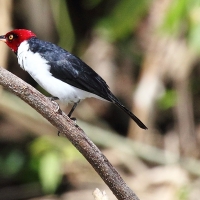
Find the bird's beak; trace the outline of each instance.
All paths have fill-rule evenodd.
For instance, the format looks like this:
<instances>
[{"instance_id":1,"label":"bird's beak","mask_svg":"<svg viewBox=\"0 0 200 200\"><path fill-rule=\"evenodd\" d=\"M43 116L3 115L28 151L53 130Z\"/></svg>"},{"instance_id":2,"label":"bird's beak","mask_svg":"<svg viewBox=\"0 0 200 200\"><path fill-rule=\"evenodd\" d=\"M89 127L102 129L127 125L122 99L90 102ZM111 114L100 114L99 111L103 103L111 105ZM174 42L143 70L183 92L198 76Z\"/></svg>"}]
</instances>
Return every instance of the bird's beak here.
<instances>
[{"instance_id":1,"label":"bird's beak","mask_svg":"<svg viewBox=\"0 0 200 200\"><path fill-rule=\"evenodd\" d=\"M0 36L0 41L6 42L6 40L5 35L1 35L3 36Z\"/></svg>"}]
</instances>

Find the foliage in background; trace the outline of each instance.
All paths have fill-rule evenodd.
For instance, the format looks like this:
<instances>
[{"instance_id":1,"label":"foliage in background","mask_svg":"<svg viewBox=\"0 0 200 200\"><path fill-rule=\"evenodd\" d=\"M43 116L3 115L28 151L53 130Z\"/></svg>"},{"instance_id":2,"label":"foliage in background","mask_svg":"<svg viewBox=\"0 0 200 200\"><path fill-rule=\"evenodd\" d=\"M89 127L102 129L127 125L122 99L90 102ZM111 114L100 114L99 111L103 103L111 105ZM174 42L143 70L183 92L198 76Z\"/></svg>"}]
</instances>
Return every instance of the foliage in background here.
<instances>
[{"instance_id":1,"label":"foliage in background","mask_svg":"<svg viewBox=\"0 0 200 200\"><path fill-rule=\"evenodd\" d=\"M200 53L200 39L199 35L200 31L200 0L174 0L170 5L167 12L166 16L163 22L163 24L161 28L163 32L167 32L167 33L176 37L183 37L187 38L189 46L193 48L199 55Z\"/></svg>"},{"instance_id":2,"label":"foliage in background","mask_svg":"<svg viewBox=\"0 0 200 200\"><path fill-rule=\"evenodd\" d=\"M100 21L97 25L97 29L108 39L111 41L115 41L120 40L127 37L128 36L133 33L133 32L137 27L142 18L144 17L147 12L149 6L151 2L150 0L142 0L138 1L132 0L122 0L124 1L119 1L111 10L111 11L107 16L100 20Z\"/></svg>"},{"instance_id":3,"label":"foliage in background","mask_svg":"<svg viewBox=\"0 0 200 200\"><path fill-rule=\"evenodd\" d=\"M0 176L4 178L11 178L17 175L22 169L25 163L25 157L24 153L18 148L16 147L13 149L11 148L6 151L7 152L1 151L0 160L1 165L0 166Z\"/></svg>"},{"instance_id":4,"label":"foliage in background","mask_svg":"<svg viewBox=\"0 0 200 200\"><path fill-rule=\"evenodd\" d=\"M57 1L51 0L52 9L54 16L55 21L59 35L59 41L58 45L65 49L68 49L68 51L71 51L73 48L75 40L74 31L72 26L71 21L69 14L67 5L65 0L61 0Z\"/></svg>"},{"instance_id":5,"label":"foliage in background","mask_svg":"<svg viewBox=\"0 0 200 200\"><path fill-rule=\"evenodd\" d=\"M57 137L43 136L38 138L32 143L30 147L30 151L32 159L32 165L35 170L38 171L43 190L46 193L54 193L61 182L63 173L64 173L63 169L68 162L69 165L69 163L74 161L78 159L79 161L82 157L82 156L75 148L70 142L62 137Z\"/></svg>"},{"instance_id":6,"label":"foliage in background","mask_svg":"<svg viewBox=\"0 0 200 200\"><path fill-rule=\"evenodd\" d=\"M30 151L25 150L20 146L12 146L12 148L1 151L0 158L0 172L2 178L16 179L22 183L39 181L45 193L54 193L61 182L63 174L63 167L77 159L82 159L80 155L72 146L69 142L62 138L46 136L48 137L36 137L34 141L30 144L25 140L23 145L29 148ZM82 35L82 40L88 37L87 33L94 33L96 31L115 44L120 44L119 55L119 62L127 55L134 60L134 64L140 68L142 62L141 55L144 56L144 52L139 52L137 44L138 40L134 35L144 18L147 16L150 4L154 1L146 0L130 0L116 1L110 0L106 1L102 0L82 0L82 5L81 9L90 11L96 8L100 5L114 5L100 16L94 20L93 14L88 20L92 21L92 26L88 28L88 32ZM166 33L172 37L187 39L188 45L198 53L200 53L200 39L199 35L200 31L200 0L173 0L169 6L164 22L160 28L162 32ZM70 51L73 49L76 43L76 35L67 1L63 0L51 0L51 4L59 38L59 45ZM176 104L177 96L175 90L170 88L161 98L158 103L160 110L167 110L171 108ZM188 190L182 190L178 196L182 199L186 199L188 194ZM195 82L196 92L199 92L198 82ZM83 23L81 17L78 26ZM199 79L198 73L196 73L196 79ZM168 121L164 118L165 125ZM165 115L159 115L160 119ZM79 50L81 45L78 44ZM17 4L15 1L12 3ZM198 109L196 110L199 114Z\"/></svg>"},{"instance_id":7,"label":"foliage in background","mask_svg":"<svg viewBox=\"0 0 200 200\"><path fill-rule=\"evenodd\" d=\"M177 94L176 96L176 91L172 89L168 89L170 90L166 90L164 94L159 100L158 103L159 108L162 110L166 110L175 106L176 102Z\"/></svg>"}]
</instances>

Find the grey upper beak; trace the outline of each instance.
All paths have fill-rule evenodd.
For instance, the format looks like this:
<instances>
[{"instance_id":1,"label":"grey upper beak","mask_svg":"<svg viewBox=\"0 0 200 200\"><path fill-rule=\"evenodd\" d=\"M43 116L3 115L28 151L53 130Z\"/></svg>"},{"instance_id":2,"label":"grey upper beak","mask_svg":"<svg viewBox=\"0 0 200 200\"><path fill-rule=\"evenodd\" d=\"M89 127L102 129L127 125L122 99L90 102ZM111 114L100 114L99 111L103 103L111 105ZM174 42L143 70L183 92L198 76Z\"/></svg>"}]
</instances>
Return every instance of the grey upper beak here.
<instances>
[{"instance_id":1,"label":"grey upper beak","mask_svg":"<svg viewBox=\"0 0 200 200\"><path fill-rule=\"evenodd\" d=\"M1 41L5 42L6 40L5 35L1 35L3 36L0 36L0 41Z\"/></svg>"}]
</instances>

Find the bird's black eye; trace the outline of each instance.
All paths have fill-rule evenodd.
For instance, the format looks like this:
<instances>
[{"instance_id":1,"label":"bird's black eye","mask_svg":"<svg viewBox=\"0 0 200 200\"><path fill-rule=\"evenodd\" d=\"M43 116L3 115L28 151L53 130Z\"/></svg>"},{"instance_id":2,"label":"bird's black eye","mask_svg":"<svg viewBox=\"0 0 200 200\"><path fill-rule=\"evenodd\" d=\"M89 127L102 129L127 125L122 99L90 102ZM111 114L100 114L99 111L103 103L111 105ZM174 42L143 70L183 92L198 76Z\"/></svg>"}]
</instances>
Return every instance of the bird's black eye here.
<instances>
[{"instance_id":1,"label":"bird's black eye","mask_svg":"<svg viewBox=\"0 0 200 200\"><path fill-rule=\"evenodd\" d=\"M9 41L12 41L14 39L14 35L12 34L11 33L8 37Z\"/></svg>"}]
</instances>

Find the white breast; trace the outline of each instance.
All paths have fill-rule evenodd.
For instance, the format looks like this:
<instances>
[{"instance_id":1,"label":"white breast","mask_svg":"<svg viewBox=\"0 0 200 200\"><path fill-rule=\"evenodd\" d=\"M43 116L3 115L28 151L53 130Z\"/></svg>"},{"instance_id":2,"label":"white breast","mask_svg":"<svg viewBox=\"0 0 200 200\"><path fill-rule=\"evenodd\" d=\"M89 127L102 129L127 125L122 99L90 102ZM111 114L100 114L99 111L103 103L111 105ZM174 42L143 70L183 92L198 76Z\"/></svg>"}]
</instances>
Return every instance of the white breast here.
<instances>
[{"instance_id":1,"label":"white breast","mask_svg":"<svg viewBox=\"0 0 200 200\"><path fill-rule=\"evenodd\" d=\"M101 98L91 93L81 90L70 85L56 78L54 78L50 72L50 66L46 63L48 62L37 53L33 53L29 48L29 44L25 41L20 44L20 45L18 49L17 58L18 56L18 62L22 69L23 69L28 72L37 83L54 97L58 97L59 99L68 103L77 102L88 97L90 97Z\"/></svg>"}]
</instances>

